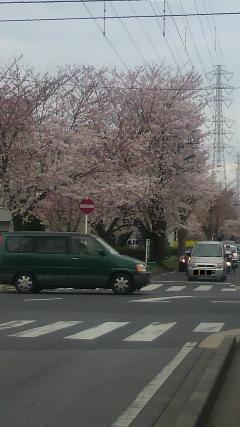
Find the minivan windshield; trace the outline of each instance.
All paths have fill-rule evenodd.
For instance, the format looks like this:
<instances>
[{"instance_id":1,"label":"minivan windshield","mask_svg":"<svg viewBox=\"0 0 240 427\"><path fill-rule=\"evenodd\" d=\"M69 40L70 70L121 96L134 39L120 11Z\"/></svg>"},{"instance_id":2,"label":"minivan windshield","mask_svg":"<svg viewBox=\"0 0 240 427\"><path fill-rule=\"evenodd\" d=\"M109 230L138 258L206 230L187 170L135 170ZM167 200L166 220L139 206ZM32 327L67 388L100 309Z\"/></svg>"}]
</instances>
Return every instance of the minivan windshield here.
<instances>
[{"instance_id":1,"label":"minivan windshield","mask_svg":"<svg viewBox=\"0 0 240 427\"><path fill-rule=\"evenodd\" d=\"M106 250L112 254L116 254L116 255L120 253L118 252L107 243L102 239L99 237L97 237L96 240L104 247L105 247Z\"/></svg>"},{"instance_id":2,"label":"minivan windshield","mask_svg":"<svg viewBox=\"0 0 240 427\"><path fill-rule=\"evenodd\" d=\"M222 257L222 249L220 245L216 244L209 244L205 243L207 244L202 244L196 245L193 251L192 256L203 257Z\"/></svg>"}]
</instances>

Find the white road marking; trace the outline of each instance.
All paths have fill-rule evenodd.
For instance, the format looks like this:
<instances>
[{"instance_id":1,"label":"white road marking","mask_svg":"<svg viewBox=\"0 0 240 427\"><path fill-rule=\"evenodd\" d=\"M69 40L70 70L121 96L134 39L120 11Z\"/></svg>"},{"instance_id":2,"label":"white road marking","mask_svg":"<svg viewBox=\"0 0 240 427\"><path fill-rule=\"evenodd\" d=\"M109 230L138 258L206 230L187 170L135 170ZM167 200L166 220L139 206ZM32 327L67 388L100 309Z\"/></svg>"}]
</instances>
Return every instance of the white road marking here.
<instances>
[{"instance_id":1,"label":"white road marking","mask_svg":"<svg viewBox=\"0 0 240 427\"><path fill-rule=\"evenodd\" d=\"M203 281L195 281L191 283L189 281L185 280L160 280L160 282L164 284L167 283L180 283L185 284L186 282L188 286L191 286L193 284L203 284ZM204 279L204 284L209 284L219 286L219 283L218 283L211 281L205 281ZM224 282L225 285L231 285L231 282Z\"/></svg>"},{"instance_id":2,"label":"white road marking","mask_svg":"<svg viewBox=\"0 0 240 427\"><path fill-rule=\"evenodd\" d=\"M130 322L105 322L95 327L87 329L78 333L69 336L63 337L67 339L84 340L92 340L111 332L115 330L128 324Z\"/></svg>"},{"instance_id":3,"label":"white road marking","mask_svg":"<svg viewBox=\"0 0 240 427\"><path fill-rule=\"evenodd\" d=\"M195 332L211 332L215 333L220 331L222 328L224 324L224 323L211 323L202 322L192 331Z\"/></svg>"},{"instance_id":4,"label":"white road marking","mask_svg":"<svg viewBox=\"0 0 240 427\"><path fill-rule=\"evenodd\" d=\"M197 343L193 343L187 342L177 354L159 373L150 383L146 385L143 389L136 397L130 405L113 423L110 427L129 427L130 425L151 399L166 381L171 375L174 371L193 349Z\"/></svg>"},{"instance_id":5,"label":"white road marking","mask_svg":"<svg viewBox=\"0 0 240 427\"><path fill-rule=\"evenodd\" d=\"M187 287L185 286L181 286L177 285L179 286L173 286L165 290L168 292L178 292L184 289L185 288Z\"/></svg>"},{"instance_id":6,"label":"white road marking","mask_svg":"<svg viewBox=\"0 0 240 427\"><path fill-rule=\"evenodd\" d=\"M222 288L221 291L226 292L233 292L237 291L237 288Z\"/></svg>"},{"instance_id":7,"label":"white road marking","mask_svg":"<svg viewBox=\"0 0 240 427\"><path fill-rule=\"evenodd\" d=\"M162 284L163 282L164 284L167 283L184 283L184 281L172 280L161 280L160 278Z\"/></svg>"},{"instance_id":8,"label":"white road marking","mask_svg":"<svg viewBox=\"0 0 240 427\"><path fill-rule=\"evenodd\" d=\"M32 298L30 299L31 298L24 300L25 302L30 301L47 301L58 300L62 300L62 298Z\"/></svg>"},{"instance_id":9,"label":"white road marking","mask_svg":"<svg viewBox=\"0 0 240 427\"><path fill-rule=\"evenodd\" d=\"M151 284L147 286L146 287L141 289L141 291L151 291L159 288L163 286L162 284Z\"/></svg>"},{"instance_id":10,"label":"white road marking","mask_svg":"<svg viewBox=\"0 0 240 427\"><path fill-rule=\"evenodd\" d=\"M211 289L212 287L213 289L213 285L202 285L198 286L198 287L193 290L195 291L207 291Z\"/></svg>"},{"instance_id":11,"label":"white road marking","mask_svg":"<svg viewBox=\"0 0 240 427\"><path fill-rule=\"evenodd\" d=\"M3 330L12 328L19 327L35 322L37 320L14 320L5 323L1 323L0 326L0 330Z\"/></svg>"},{"instance_id":12,"label":"white road marking","mask_svg":"<svg viewBox=\"0 0 240 427\"><path fill-rule=\"evenodd\" d=\"M175 273L177 271L171 271L171 272L159 274L159 276L164 276Z\"/></svg>"},{"instance_id":13,"label":"white road marking","mask_svg":"<svg viewBox=\"0 0 240 427\"><path fill-rule=\"evenodd\" d=\"M144 328L124 339L124 341L130 341L139 342L152 341L160 336L166 332L176 324L176 322L162 324L157 322L153 322L155 323L150 324Z\"/></svg>"},{"instance_id":14,"label":"white road marking","mask_svg":"<svg viewBox=\"0 0 240 427\"><path fill-rule=\"evenodd\" d=\"M195 298L192 296L171 296L173 297L167 296L169 297L164 297L148 298L144 299L130 300L127 302L141 302L145 303L150 302L170 302L170 300L175 299L180 299L191 298Z\"/></svg>"},{"instance_id":15,"label":"white road marking","mask_svg":"<svg viewBox=\"0 0 240 427\"><path fill-rule=\"evenodd\" d=\"M47 334L53 332L81 323L83 323L80 321L59 321L54 323L39 327L38 327L21 332L14 334L8 336L23 337L28 337L32 338Z\"/></svg>"},{"instance_id":16,"label":"white road marking","mask_svg":"<svg viewBox=\"0 0 240 427\"><path fill-rule=\"evenodd\" d=\"M222 300L224 301L218 300L220 301L217 300L215 301L209 301L212 303L240 303L240 301L232 300L234 301L226 301Z\"/></svg>"}]
</instances>

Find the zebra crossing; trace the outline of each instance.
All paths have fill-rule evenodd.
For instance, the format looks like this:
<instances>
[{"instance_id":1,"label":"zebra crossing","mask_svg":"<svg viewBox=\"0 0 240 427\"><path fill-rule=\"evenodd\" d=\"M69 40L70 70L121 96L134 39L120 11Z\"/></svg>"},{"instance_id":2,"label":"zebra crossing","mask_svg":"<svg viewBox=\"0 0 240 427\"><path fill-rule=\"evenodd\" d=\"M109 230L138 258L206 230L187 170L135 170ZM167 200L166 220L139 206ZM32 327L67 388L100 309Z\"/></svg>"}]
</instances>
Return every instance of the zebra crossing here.
<instances>
[{"instance_id":1,"label":"zebra crossing","mask_svg":"<svg viewBox=\"0 0 240 427\"><path fill-rule=\"evenodd\" d=\"M108 321L99 323L90 327L86 326L84 321L80 320L60 321L39 325L39 320L13 320L0 323L0 342L3 333L9 339L17 338L20 339L37 339L43 336L52 336L60 331L64 332L61 338L76 341L96 341L107 335L110 336L121 329L123 332L120 338L122 342L145 343L154 341L171 331L177 334L177 327L183 328L183 322L155 322L149 323L139 329L137 322L121 321ZM220 332L225 326L225 322L199 322L201 323L191 325L190 334L206 334ZM78 329L78 331L71 332L72 328ZM128 328L132 329L130 335Z\"/></svg>"},{"instance_id":2,"label":"zebra crossing","mask_svg":"<svg viewBox=\"0 0 240 427\"><path fill-rule=\"evenodd\" d=\"M170 285L170 283L155 283L142 288L141 291L142 293L151 291L160 290L164 292L170 292L179 293L188 291L189 292L207 292L211 291L228 292L239 292L240 290L240 286L231 285L230 283L226 283L222 285L218 283L208 284L201 284L197 283L193 284L194 283L188 284Z\"/></svg>"}]
</instances>

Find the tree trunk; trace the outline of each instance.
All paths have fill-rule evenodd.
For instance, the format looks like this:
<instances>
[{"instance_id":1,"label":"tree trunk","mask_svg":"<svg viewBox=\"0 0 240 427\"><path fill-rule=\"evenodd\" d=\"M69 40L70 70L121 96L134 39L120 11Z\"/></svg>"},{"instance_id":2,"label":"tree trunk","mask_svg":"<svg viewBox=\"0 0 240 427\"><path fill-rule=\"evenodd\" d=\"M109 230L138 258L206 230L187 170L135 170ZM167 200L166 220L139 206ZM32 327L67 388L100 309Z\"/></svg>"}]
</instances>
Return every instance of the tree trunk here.
<instances>
[{"instance_id":1,"label":"tree trunk","mask_svg":"<svg viewBox=\"0 0 240 427\"><path fill-rule=\"evenodd\" d=\"M181 228L180 228L177 233L178 239L178 254L179 256L183 254L185 250L186 241L187 235L187 231L185 229Z\"/></svg>"},{"instance_id":2,"label":"tree trunk","mask_svg":"<svg viewBox=\"0 0 240 427\"><path fill-rule=\"evenodd\" d=\"M150 243L151 241L150 248L150 260L158 263L161 264L166 253L166 247L167 245L166 236L163 232L161 235L159 235L153 232L150 235Z\"/></svg>"}]
</instances>

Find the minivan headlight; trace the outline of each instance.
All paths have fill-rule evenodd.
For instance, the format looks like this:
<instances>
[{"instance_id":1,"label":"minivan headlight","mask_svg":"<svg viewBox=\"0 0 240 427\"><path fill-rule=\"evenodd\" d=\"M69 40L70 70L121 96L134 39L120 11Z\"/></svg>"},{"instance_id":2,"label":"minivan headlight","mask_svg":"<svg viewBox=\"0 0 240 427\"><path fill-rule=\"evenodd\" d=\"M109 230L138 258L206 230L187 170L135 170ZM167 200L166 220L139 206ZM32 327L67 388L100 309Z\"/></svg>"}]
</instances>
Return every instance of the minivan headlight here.
<instances>
[{"instance_id":1,"label":"minivan headlight","mask_svg":"<svg viewBox=\"0 0 240 427\"><path fill-rule=\"evenodd\" d=\"M147 270L147 266L143 264L136 264L136 268L137 272L146 272Z\"/></svg>"}]
</instances>

